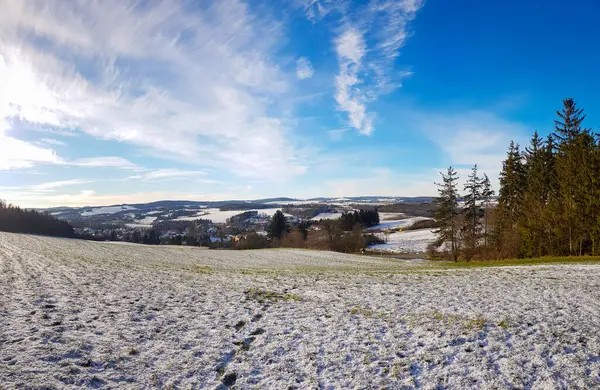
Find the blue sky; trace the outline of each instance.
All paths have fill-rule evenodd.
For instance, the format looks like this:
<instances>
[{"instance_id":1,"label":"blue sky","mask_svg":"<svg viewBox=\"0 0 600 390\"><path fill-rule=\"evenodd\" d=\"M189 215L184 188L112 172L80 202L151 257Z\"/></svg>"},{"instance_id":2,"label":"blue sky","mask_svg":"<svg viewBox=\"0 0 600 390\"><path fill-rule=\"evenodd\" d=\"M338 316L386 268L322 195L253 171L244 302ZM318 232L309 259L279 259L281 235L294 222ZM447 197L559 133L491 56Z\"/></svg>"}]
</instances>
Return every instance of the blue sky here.
<instances>
[{"instance_id":1,"label":"blue sky","mask_svg":"<svg viewBox=\"0 0 600 390\"><path fill-rule=\"evenodd\" d=\"M101 1L0 1L0 171L0 198L28 207L103 205L170 199L247 199L277 196L301 197L379 195L413 196L434 194L438 172L453 164L464 175L475 162L495 181L510 139L525 143L535 129L547 135L563 98L572 97L588 112L587 126L599 131L600 119L592 110L599 105L597 68L600 57L599 33L594 28L600 5L592 1L509 1L375 0L368 1L326 0L251 1L225 0L216 2L107 0Z\"/></svg>"}]
</instances>

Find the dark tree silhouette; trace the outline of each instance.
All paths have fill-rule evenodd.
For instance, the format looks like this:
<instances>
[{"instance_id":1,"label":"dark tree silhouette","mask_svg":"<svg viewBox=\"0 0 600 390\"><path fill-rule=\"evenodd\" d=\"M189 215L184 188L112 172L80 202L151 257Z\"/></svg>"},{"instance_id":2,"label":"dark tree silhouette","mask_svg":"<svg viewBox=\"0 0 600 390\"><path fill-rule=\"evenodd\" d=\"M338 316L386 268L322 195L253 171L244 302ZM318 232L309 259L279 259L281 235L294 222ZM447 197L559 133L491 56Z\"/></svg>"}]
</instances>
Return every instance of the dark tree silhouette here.
<instances>
[{"instance_id":1,"label":"dark tree silhouette","mask_svg":"<svg viewBox=\"0 0 600 390\"><path fill-rule=\"evenodd\" d=\"M286 219L284 214L278 209L273 216L269 225L268 230L269 237L274 238L281 239L289 230L289 226Z\"/></svg>"}]
</instances>

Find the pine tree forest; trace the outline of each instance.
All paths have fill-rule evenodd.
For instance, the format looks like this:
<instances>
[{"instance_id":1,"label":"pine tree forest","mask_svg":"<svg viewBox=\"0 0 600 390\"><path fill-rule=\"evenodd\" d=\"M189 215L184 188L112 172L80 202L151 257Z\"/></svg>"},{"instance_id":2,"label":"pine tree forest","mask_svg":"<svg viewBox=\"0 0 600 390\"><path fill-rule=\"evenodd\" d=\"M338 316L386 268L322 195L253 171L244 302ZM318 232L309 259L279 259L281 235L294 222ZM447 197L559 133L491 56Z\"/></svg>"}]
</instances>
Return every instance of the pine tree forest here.
<instances>
[{"instance_id":1,"label":"pine tree forest","mask_svg":"<svg viewBox=\"0 0 600 390\"><path fill-rule=\"evenodd\" d=\"M520 258L550 256L600 255L600 136L584 125L585 115L583 109L578 108L574 100L569 98L564 100L562 109L557 111L553 129L547 137L542 137L535 130L528 145L523 148L515 142L510 142L499 177L499 191L496 199L486 173L480 173L476 164L466 179L462 194L459 194L458 175L451 166L442 177L442 183L437 184L439 195L436 200L437 240L435 246L454 260Z\"/></svg>"}]
</instances>

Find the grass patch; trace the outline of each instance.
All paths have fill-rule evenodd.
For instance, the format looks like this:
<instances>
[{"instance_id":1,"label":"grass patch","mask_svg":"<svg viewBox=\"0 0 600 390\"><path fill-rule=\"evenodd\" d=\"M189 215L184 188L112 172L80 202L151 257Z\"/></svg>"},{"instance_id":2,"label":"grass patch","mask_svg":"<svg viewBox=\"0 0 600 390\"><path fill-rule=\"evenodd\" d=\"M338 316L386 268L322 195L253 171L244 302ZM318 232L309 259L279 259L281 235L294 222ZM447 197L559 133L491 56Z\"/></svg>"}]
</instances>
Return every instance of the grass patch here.
<instances>
[{"instance_id":1,"label":"grass patch","mask_svg":"<svg viewBox=\"0 0 600 390\"><path fill-rule=\"evenodd\" d=\"M559 264L576 264L600 262L600 256L582 256L578 257L572 256L554 257L548 256L548 257L516 259L495 260L463 262L447 262L439 263L439 266L447 268L470 268L493 267L513 266L534 265Z\"/></svg>"},{"instance_id":2,"label":"grass patch","mask_svg":"<svg viewBox=\"0 0 600 390\"><path fill-rule=\"evenodd\" d=\"M194 265L190 270L190 271L201 274L211 274L214 272L212 268L213 267L207 266Z\"/></svg>"},{"instance_id":3,"label":"grass patch","mask_svg":"<svg viewBox=\"0 0 600 390\"><path fill-rule=\"evenodd\" d=\"M300 302L304 299L300 296L295 294L274 292L275 291L264 290L256 288L251 288L244 292L247 298L253 299L259 302L272 301L270 302L283 301L298 301Z\"/></svg>"},{"instance_id":4,"label":"grass patch","mask_svg":"<svg viewBox=\"0 0 600 390\"><path fill-rule=\"evenodd\" d=\"M221 365L217 367L215 371L216 371L217 375L218 378L222 377L226 371L226 367L222 365Z\"/></svg>"},{"instance_id":5,"label":"grass patch","mask_svg":"<svg viewBox=\"0 0 600 390\"><path fill-rule=\"evenodd\" d=\"M497 324L497 326L505 329L509 327L509 325L507 321L503 320L501 321Z\"/></svg>"},{"instance_id":6,"label":"grass patch","mask_svg":"<svg viewBox=\"0 0 600 390\"><path fill-rule=\"evenodd\" d=\"M468 329L472 329L479 330L479 331L483 330L486 323L486 319L482 317L476 317L478 318L471 319L466 322L466 326Z\"/></svg>"},{"instance_id":7,"label":"grass patch","mask_svg":"<svg viewBox=\"0 0 600 390\"><path fill-rule=\"evenodd\" d=\"M458 315L452 314L443 314L437 311L435 311L431 313L431 317L436 321L441 323L446 326L450 326L459 321L462 318Z\"/></svg>"},{"instance_id":8,"label":"grass patch","mask_svg":"<svg viewBox=\"0 0 600 390\"><path fill-rule=\"evenodd\" d=\"M370 308L366 307L354 306L348 312L352 315L357 315L359 314L367 317L371 317L374 315L374 311Z\"/></svg>"}]
</instances>

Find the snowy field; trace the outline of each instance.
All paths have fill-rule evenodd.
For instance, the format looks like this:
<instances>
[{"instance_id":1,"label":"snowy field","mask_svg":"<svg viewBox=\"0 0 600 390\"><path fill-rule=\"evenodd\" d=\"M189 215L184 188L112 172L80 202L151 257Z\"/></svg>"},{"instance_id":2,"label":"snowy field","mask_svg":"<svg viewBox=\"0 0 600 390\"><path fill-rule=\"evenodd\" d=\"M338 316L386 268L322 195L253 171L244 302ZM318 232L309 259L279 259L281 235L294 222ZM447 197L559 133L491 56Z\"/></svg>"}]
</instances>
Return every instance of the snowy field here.
<instances>
[{"instance_id":1,"label":"snowy field","mask_svg":"<svg viewBox=\"0 0 600 390\"><path fill-rule=\"evenodd\" d=\"M564 265L468 269L455 269L415 262L299 250L217 251L195 248L108 244L0 233L0 385L3 389L118 388L239 388L305 389L328 388L519 389L594 388L600 387L600 265Z\"/></svg>"},{"instance_id":2,"label":"snowy field","mask_svg":"<svg viewBox=\"0 0 600 390\"><path fill-rule=\"evenodd\" d=\"M107 207L102 207L92 208L88 211L81 212L81 216L92 216L104 214L113 214L126 210L136 210L136 208L131 206L105 206Z\"/></svg>"},{"instance_id":3,"label":"snowy field","mask_svg":"<svg viewBox=\"0 0 600 390\"><path fill-rule=\"evenodd\" d=\"M255 209L245 210L228 210L222 211L217 208L209 208L199 212L194 216L185 216L176 218L175 220L191 221L201 219L208 219L215 223L225 223L227 219L240 214L250 211L255 211L262 214L272 217L280 208Z\"/></svg>"},{"instance_id":4,"label":"snowy field","mask_svg":"<svg viewBox=\"0 0 600 390\"><path fill-rule=\"evenodd\" d=\"M428 245L434 242L436 238L436 236L431 229L422 229L418 230L395 232L387 235L383 233L378 234L379 237L387 241L385 244L377 244L369 247L370 250L394 253L411 253L426 252L428 248Z\"/></svg>"},{"instance_id":5,"label":"snowy field","mask_svg":"<svg viewBox=\"0 0 600 390\"><path fill-rule=\"evenodd\" d=\"M134 228L152 228L152 224L154 223L157 218L158 217L147 216L145 218L139 219L134 223L126 224L127 227Z\"/></svg>"},{"instance_id":6,"label":"snowy field","mask_svg":"<svg viewBox=\"0 0 600 390\"><path fill-rule=\"evenodd\" d=\"M323 212L325 213L321 213L310 219L314 221L326 220L331 219L331 220L340 218L342 216L342 212Z\"/></svg>"},{"instance_id":7,"label":"snowy field","mask_svg":"<svg viewBox=\"0 0 600 390\"><path fill-rule=\"evenodd\" d=\"M380 213L380 224L374 226L367 229L367 230L390 229L398 229L407 227L412 225L417 222L424 220L429 220L432 218L418 217L406 217L402 219L392 220L385 220L385 215L383 219L381 214L389 214L387 213Z\"/></svg>"}]
</instances>

